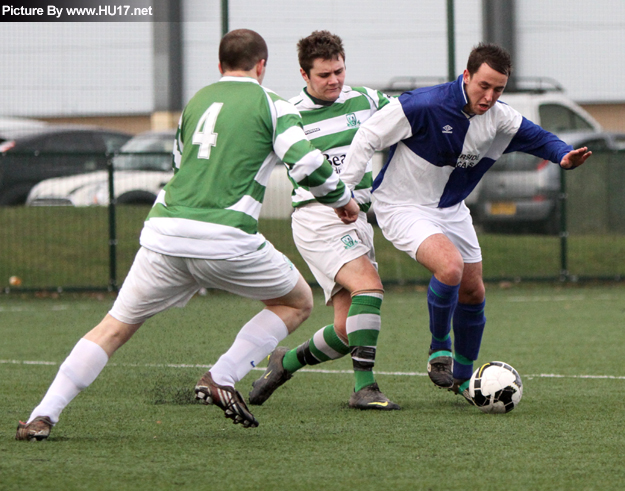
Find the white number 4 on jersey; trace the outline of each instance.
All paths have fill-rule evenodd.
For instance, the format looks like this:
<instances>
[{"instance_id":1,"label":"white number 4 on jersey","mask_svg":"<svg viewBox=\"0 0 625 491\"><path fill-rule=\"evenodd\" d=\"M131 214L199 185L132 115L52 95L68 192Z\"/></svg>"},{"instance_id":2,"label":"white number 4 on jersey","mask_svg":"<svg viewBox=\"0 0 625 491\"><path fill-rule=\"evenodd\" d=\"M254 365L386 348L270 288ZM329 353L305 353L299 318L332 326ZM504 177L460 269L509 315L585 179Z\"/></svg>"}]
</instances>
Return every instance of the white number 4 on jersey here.
<instances>
[{"instance_id":1,"label":"white number 4 on jersey","mask_svg":"<svg viewBox=\"0 0 625 491\"><path fill-rule=\"evenodd\" d=\"M198 158L205 159L209 159L210 155L211 147L216 145L218 134L214 132L215 125L218 115L222 108L223 104L215 102L204 112L198 123L194 133L192 143L195 145L199 145Z\"/></svg>"}]
</instances>

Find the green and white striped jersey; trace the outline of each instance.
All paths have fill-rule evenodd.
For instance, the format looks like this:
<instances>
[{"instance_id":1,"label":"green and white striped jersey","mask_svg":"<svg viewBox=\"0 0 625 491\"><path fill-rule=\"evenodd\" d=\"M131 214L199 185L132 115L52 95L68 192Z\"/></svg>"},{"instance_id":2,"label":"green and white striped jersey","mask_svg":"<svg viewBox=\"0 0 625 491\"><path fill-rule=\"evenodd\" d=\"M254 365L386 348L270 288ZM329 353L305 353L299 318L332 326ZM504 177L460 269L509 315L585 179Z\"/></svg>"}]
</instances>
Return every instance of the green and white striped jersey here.
<instances>
[{"instance_id":1,"label":"green and white striped jersey","mask_svg":"<svg viewBox=\"0 0 625 491\"><path fill-rule=\"evenodd\" d=\"M321 151L332 165L336 173L340 174L349 147L360 125L380 109L389 103L388 97L381 92L364 87L350 87L345 84L338 99L332 103L315 99L308 94L305 89L296 97L289 99L301 113L306 135L314 146ZM367 211L371 203L372 169L372 162L369 160L364 177L354 190L354 197L359 204L362 211ZM298 207L314 201L314 196L306 189L296 185L292 197L294 207Z\"/></svg>"},{"instance_id":2,"label":"green and white striped jersey","mask_svg":"<svg viewBox=\"0 0 625 491\"><path fill-rule=\"evenodd\" d=\"M219 81L200 90L186 106L181 117L174 147L174 176L161 192L147 218L140 239L141 245L153 251L173 256L218 259L232 258L258 250L265 244L265 239L258 231L258 219L268 181L275 166L281 161L286 164L291 180L309 190L319 202L335 207L347 205L351 194L319 151L312 146L305 136L300 115L293 105L249 77L222 77Z\"/></svg>"}]
</instances>

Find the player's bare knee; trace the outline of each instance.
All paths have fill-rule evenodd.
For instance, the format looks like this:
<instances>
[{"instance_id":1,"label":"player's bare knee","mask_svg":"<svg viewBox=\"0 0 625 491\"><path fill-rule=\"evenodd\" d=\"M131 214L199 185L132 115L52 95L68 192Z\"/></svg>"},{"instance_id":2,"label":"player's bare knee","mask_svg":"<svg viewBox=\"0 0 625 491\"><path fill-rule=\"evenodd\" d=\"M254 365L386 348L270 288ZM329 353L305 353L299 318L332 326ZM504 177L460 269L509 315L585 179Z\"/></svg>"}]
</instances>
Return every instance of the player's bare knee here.
<instances>
[{"instance_id":1,"label":"player's bare knee","mask_svg":"<svg viewBox=\"0 0 625 491\"><path fill-rule=\"evenodd\" d=\"M459 293L459 301L460 303L472 305L473 304L479 304L483 302L485 298L485 288L483 282L476 283L467 287L461 286Z\"/></svg>"},{"instance_id":2,"label":"player's bare knee","mask_svg":"<svg viewBox=\"0 0 625 491\"><path fill-rule=\"evenodd\" d=\"M120 321L107 314L101 322L84 336L84 338L101 346L107 353L110 356L120 347L127 342L141 325L141 323L137 324L127 324Z\"/></svg>"},{"instance_id":3,"label":"player's bare knee","mask_svg":"<svg viewBox=\"0 0 625 491\"><path fill-rule=\"evenodd\" d=\"M442 268L434 274L438 280L445 284L450 285L458 285L461 281L463 276L464 264L460 261L455 261L451 260L444 264Z\"/></svg>"}]
</instances>

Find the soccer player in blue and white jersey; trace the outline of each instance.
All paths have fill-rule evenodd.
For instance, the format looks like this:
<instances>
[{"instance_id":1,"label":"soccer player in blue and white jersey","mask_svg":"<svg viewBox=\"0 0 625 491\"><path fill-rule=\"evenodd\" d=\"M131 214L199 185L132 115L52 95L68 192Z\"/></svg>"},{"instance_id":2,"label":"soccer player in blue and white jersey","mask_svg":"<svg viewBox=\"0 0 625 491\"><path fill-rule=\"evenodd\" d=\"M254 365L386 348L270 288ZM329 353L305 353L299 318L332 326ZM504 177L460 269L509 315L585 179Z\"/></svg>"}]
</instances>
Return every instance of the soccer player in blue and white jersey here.
<instances>
[{"instance_id":1,"label":"soccer player in blue and white jersey","mask_svg":"<svg viewBox=\"0 0 625 491\"><path fill-rule=\"evenodd\" d=\"M482 255L469 211L464 202L484 174L503 153L522 151L559 164L565 170L582 165L591 154L586 147L575 149L525 118L517 111L498 100L506 86L511 70L510 54L495 44L480 44L471 51L465 71L456 81L406 92L379 111L361 126L351 145L341 177L352 189L359 182L374 151L390 147L389 158L373 184L373 209L385 237L432 272L427 297L430 321L431 340L427 369L433 384L468 397L467 387L478 355L485 323L485 292L482 276ZM450 333L453 322L453 353Z\"/></svg>"}]
</instances>

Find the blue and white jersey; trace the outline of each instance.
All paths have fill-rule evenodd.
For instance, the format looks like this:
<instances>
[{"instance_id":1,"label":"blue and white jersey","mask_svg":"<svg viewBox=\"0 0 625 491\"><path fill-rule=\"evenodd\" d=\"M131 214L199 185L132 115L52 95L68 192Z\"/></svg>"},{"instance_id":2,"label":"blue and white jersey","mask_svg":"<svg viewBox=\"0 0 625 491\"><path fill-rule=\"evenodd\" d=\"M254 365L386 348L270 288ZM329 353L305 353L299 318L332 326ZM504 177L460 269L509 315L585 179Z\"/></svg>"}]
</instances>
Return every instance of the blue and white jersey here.
<instances>
[{"instance_id":1,"label":"blue and white jersey","mask_svg":"<svg viewBox=\"0 0 625 491\"><path fill-rule=\"evenodd\" d=\"M343 181L352 188L357 183L363 167L375 151L390 147L389 159L373 183L373 194L376 200L391 205L414 204L444 208L459 204L470 194L484 174L503 153L521 151L558 163L573 148L542 128L523 117L518 111L499 101L483 115L469 115L463 110L468 102L464 89L463 79L461 75L456 81L431 87L406 92L379 111L362 125L353 141L341 175Z\"/></svg>"}]
</instances>

